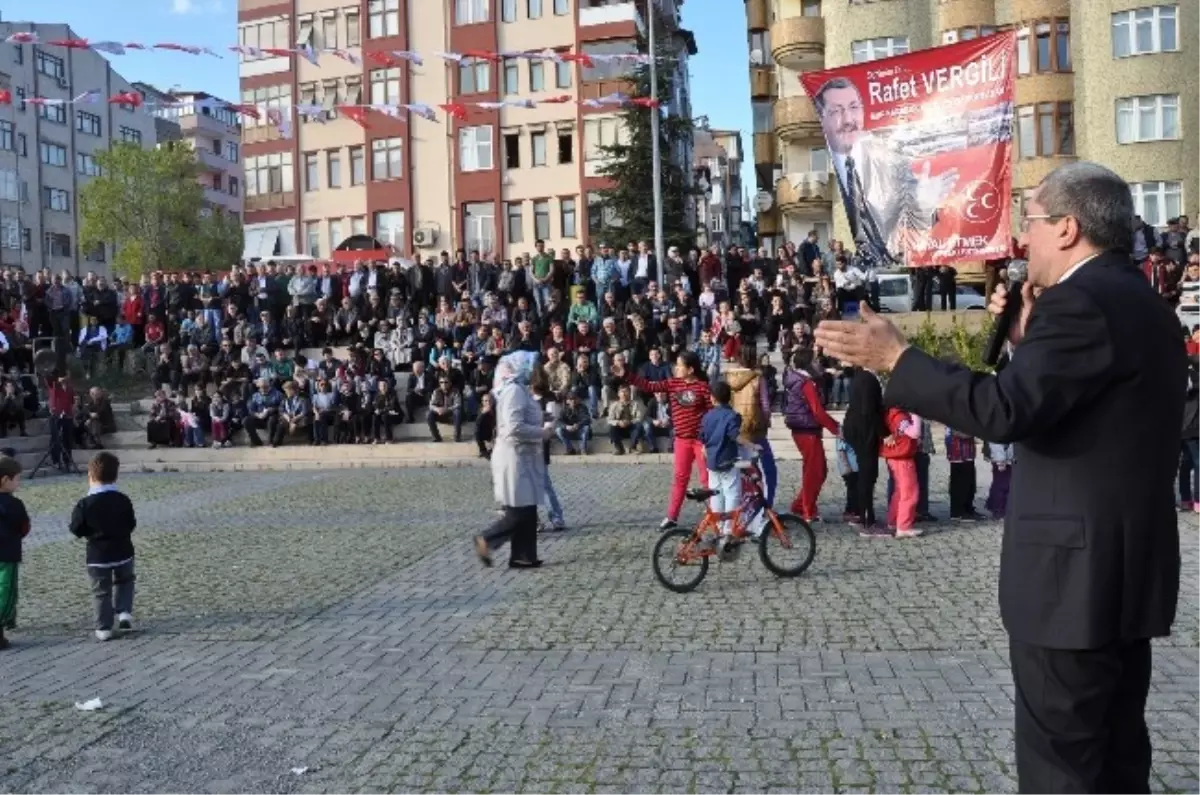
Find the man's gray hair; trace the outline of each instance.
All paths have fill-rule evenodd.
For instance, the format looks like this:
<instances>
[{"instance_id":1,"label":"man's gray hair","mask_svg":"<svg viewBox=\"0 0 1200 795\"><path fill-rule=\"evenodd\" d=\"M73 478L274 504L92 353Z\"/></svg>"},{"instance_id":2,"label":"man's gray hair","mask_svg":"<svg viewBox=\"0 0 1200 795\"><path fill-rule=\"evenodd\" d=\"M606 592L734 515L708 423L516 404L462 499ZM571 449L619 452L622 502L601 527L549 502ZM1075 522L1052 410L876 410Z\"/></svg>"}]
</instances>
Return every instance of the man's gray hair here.
<instances>
[{"instance_id":1,"label":"man's gray hair","mask_svg":"<svg viewBox=\"0 0 1200 795\"><path fill-rule=\"evenodd\" d=\"M825 94L830 90L850 88L858 92L857 86L847 78L843 77L835 77L824 83L818 90L813 100L819 115L824 112L825 102Z\"/></svg>"},{"instance_id":2,"label":"man's gray hair","mask_svg":"<svg viewBox=\"0 0 1200 795\"><path fill-rule=\"evenodd\" d=\"M1091 161L1078 161L1058 166L1041 181L1035 197L1046 214L1055 217L1073 216L1079 225L1081 236L1102 250L1128 252L1131 248L1134 231L1133 221L1135 210L1129 186L1119 175L1105 167Z\"/></svg>"}]
</instances>

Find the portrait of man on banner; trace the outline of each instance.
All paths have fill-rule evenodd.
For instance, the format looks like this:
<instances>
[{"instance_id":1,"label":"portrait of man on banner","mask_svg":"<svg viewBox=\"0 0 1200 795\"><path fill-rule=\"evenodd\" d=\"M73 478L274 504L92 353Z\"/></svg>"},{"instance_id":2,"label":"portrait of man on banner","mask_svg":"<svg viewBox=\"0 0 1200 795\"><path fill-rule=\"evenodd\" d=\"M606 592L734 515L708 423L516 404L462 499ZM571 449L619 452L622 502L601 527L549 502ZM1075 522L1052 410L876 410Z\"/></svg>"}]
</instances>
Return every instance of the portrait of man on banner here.
<instances>
[{"instance_id":1,"label":"portrait of man on banner","mask_svg":"<svg viewBox=\"0 0 1200 795\"><path fill-rule=\"evenodd\" d=\"M881 262L900 262L909 241L916 235L930 233L937 219L938 208L951 196L959 177L957 169L951 168L933 176L929 162L922 163L891 145L887 137L864 130L864 102L855 84L844 77L833 77L820 88L814 99L843 197L851 231L858 249L865 250Z\"/></svg>"}]
</instances>

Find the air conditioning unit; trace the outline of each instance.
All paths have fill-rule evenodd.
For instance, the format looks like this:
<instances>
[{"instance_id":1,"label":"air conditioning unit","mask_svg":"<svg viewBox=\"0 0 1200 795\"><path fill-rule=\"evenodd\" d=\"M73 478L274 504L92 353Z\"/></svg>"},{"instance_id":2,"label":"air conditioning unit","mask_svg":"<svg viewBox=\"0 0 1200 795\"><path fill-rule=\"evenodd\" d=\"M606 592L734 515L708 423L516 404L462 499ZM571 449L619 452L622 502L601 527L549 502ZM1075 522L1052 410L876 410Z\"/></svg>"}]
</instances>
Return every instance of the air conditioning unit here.
<instances>
[{"instance_id":1,"label":"air conditioning unit","mask_svg":"<svg viewBox=\"0 0 1200 795\"><path fill-rule=\"evenodd\" d=\"M421 227L416 229L413 233L412 241L414 246L420 248L429 248L435 246L438 234L436 229L431 227Z\"/></svg>"}]
</instances>

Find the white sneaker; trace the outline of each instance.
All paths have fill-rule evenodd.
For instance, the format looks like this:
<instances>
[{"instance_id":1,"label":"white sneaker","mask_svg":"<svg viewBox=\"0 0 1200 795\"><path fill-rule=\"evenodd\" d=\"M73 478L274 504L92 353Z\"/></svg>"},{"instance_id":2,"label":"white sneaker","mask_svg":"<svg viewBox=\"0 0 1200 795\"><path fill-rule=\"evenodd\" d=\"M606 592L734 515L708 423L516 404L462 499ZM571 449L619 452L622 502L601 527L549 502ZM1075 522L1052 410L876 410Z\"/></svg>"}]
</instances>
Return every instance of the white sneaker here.
<instances>
[{"instance_id":1,"label":"white sneaker","mask_svg":"<svg viewBox=\"0 0 1200 795\"><path fill-rule=\"evenodd\" d=\"M117 627L121 630L128 631L133 629L132 616L130 613L120 613L117 617Z\"/></svg>"},{"instance_id":2,"label":"white sneaker","mask_svg":"<svg viewBox=\"0 0 1200 795\"><path fill-rule=\"evenodd\" d=\"M107 630L97 629L94 634L97 640L102 641L107 641L111 639L113 635L112 630Z\"/></svg>"},{"instance_id":3,"label":"white sneaker","mask_svg":"<svg viewBox=\"0 0 1200 795\"><path fill-rule=\"evenodd\" d=\"M677 525L676 521L669 518L664 518L660 524L659 527L660 530L667 530L675 528Z\"/></svg>"}]
</instances>

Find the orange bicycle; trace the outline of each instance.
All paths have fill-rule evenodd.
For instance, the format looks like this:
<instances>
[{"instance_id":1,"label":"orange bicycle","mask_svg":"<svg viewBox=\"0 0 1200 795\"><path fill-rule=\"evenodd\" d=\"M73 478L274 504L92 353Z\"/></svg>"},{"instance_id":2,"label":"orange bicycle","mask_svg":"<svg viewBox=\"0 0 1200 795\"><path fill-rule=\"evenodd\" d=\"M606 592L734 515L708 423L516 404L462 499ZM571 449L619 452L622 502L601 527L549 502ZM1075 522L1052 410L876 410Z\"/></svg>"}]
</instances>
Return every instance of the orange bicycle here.
<instances>
[{"instance_id":1,"label":"orange bicycle","mask_svg":"<svg viewBox=\"0 0 1200 795\"><path fill-rule=\"evenodd\" d=\"M762 502L761 476L753 462L742 471L742 504L727 514L712 512L707 502L717 492L703 488L688 489L687 499L705 504L704 514L694 529L672 528L661 535L654 548L652 563L656 577L664 587L678 593L690 592L700 585L707 574L711 559L752 540L758 544L759 557L766 568L777 577L791 578L801 575L812 563L816 550L815 533L804 520L794 515L780 515ZM728 520L733 523L730 537L722 538L721 523Z\"/></svg>"}]
</instances>

